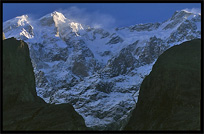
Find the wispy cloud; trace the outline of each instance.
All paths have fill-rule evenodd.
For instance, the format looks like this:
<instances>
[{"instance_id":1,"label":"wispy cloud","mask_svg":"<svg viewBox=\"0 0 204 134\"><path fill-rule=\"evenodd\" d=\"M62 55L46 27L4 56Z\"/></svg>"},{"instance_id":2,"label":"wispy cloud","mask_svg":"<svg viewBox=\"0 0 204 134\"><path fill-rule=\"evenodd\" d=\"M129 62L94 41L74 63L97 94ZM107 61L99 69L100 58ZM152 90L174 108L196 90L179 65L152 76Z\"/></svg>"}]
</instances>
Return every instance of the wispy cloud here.
<instances>
[{"instance_id":1,"label":"wispy cloud","mask_svg":"<svg viewBox=\"0 0 204 134\"><path fill-rule=\"evenodd\" d=\"M77 22L81 23L85 25L88 25L92 27L98 28L102 27L105 28L109 28L113 27L115 23L115 19L110 15L98 12L99 11L91 12L90 12L83 8L79 8L74 6L72 7L71 7L67 9L64 9L56 10L64 14L66 18L70 19Z\"/></svg>"}]
</instances>

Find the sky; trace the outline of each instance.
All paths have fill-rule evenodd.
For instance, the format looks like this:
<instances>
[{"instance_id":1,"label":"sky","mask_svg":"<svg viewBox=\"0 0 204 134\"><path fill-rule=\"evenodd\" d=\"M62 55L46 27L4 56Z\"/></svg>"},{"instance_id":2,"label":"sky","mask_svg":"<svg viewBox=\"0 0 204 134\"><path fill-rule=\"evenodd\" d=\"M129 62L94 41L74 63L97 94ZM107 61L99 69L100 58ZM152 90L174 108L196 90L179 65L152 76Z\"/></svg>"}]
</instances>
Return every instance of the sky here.
<instances>
[{"instance_id":1,"label":"sky","mask_svg":"<svg viewBox=\"0 0 204 134\"><path fill-rule=\"evenodd\" d=\"M201 9L201 3L3 3L3 22L4 22L17 16L20 16L26 14L31 18L36 19L54 11L58 11L63 13L67 18L71 18L76 21L87 24L94 25L102 26L107 28L113 26L117 27L121 27L128 26L141 23L162 22L166 20L172 16L175 11L179 11L183 9L192 10L196 11Z\"/></svg>"}]
</instances>

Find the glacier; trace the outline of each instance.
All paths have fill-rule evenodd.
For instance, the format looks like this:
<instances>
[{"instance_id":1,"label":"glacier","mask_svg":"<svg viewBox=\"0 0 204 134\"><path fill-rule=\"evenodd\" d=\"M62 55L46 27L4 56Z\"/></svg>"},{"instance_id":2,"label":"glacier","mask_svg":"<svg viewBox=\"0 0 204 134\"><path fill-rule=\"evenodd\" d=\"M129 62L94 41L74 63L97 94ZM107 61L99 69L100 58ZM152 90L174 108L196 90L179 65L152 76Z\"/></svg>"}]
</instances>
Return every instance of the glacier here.
<instances>
[{"instance_id":1,"label":"glacier","mask_svg":"<svg viewBox=\"0 0 204 134\"><path fill-rule=\"evenodd\" d=\"M35 20L31 20L28 15L19 16L3 23L3 28L6 38L14 37L25 41L29 45L30 55L34 69L36 81L37 94L48 103L58 104L65 103L71 103L75 109L85 120L86 126L96 130L122 130L131 116L132 111L136 105L140 87L143 80L150 72L159 55L169 48L180 43L197 38L201 38L201 14L182 10L174 13L171 18L163 22L142 24L138 24L127 27L120 27L113 30L99 28L95 28L73 21L72 18L67 18L62 13L55 11L40 18Z\"/></svg>"}]
</instances>

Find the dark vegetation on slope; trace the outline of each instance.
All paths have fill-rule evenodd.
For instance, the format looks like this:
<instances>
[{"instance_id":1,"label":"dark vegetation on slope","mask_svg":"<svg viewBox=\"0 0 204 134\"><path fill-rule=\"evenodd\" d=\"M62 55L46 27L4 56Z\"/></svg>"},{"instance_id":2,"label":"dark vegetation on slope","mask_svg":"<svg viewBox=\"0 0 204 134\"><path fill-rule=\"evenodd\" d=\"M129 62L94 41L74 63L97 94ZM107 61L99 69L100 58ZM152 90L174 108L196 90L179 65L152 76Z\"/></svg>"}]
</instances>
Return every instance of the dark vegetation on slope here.
<instances>
[{"instance_id":1,"label":"dark vegetation on slope","mask_svg":"<svg viewBox=\"0 0 204 134\"><path fill-rule=\"evenodd\" d=\"M15 38L11 38L3 40L3 130L87 130L84 120L74 109L72 105L68 104L62 104L58 105L50 104L45 103L41 98L37 96L35 85L35 79L30 57L29 52L28 46L25 42L16 40Z\"/></svg>"},{"instance_id":2,"label":"dark vegetation on slope","mask_svg":"<svg viewBox=\"0 0 204 134\"><path fill-rule=\"evenodd\" d=\"M169 49L160 56L153 67L152 71L149 76L146 77L142 83L137 105L133 112L128 124L126 125L125 130L200 130L200 111L201 89L201 40L197 39L195 40L189 41L173 47Z\"/></svg>"}]
</instances>

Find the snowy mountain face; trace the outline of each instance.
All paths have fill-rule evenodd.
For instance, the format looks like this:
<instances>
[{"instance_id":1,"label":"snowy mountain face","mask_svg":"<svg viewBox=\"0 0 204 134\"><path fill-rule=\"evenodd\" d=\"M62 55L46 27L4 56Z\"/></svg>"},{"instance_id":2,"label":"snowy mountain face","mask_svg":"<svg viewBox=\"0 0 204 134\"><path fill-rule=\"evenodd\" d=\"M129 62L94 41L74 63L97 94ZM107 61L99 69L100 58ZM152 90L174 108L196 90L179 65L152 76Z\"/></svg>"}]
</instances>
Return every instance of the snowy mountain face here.
<instances>
[{"instance_id":1,"label":"snowy mountain face","mask_svg":"<svg viewBox=\"0 0 204 134\"><path fill-rule=\"evenodd\" d=\"M201 15L188 12L184 10L175 12L171 18L162 23L157 23L139 24L127 27L117 28L112 31L100 28L94 28L75 22L70 19L65 17L62 13L54 12L34 21L30 21L27 15L20 16L3 23L3 28L6 38L13 37L23 40L29 44L30 54L36 79L36 84L38 96L42 98L48 103L60 104L61 103L71 103L79 114L82 115L87 126L97 130L122 130L131 116L131 112L135 107L139 93L140 85L143 80L150 72L159 55L169 48L180 43L197 38L201 38Z\"/></svg>"}]
</instances>

